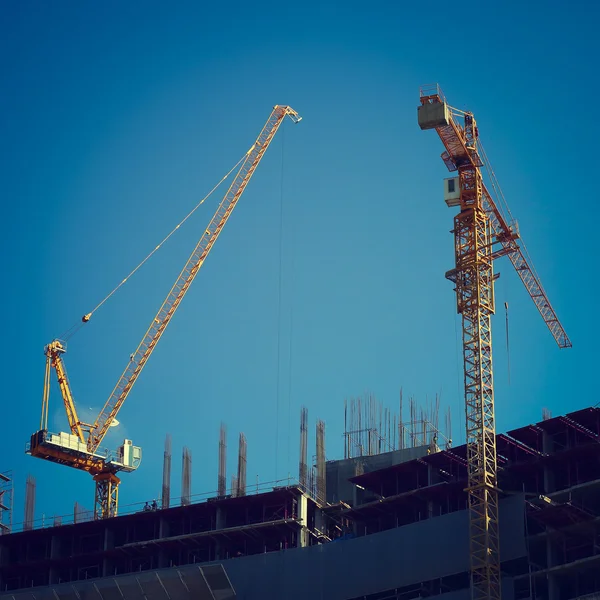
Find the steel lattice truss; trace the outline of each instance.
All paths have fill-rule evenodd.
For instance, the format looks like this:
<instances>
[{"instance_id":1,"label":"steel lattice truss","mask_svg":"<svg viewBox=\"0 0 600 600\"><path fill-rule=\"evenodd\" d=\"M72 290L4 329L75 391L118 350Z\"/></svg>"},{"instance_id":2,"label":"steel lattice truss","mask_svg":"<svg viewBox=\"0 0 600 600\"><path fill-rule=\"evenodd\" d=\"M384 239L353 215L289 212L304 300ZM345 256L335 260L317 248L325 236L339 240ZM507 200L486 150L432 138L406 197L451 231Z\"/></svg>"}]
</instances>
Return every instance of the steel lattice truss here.
<instances>
[{"instance_id":1,"label":"steel lattice truss","mask_svg":"<svg viewBox=\"0 0 600 600\"><path fill-rule=\"evenodd\" d=\"M98 474L94 478L96 483L94 513L94 519L103 519L117 516L118 502L118 488L120 480L114 473L108 472Z\"/></svg>"},{"instance_id":2,"label":"steel lattice truss","mask_svg":"<svg viewBox=\"0 0 600 600\"><path fill-rule=\"evenodd\" d=\"M491 320L494 310L494 286L493 260L507 254L560 349L570 347L571 343L550 303L538 277L518 242L519 234L515 227L510 227L482 181L481 167L483 163L478 151L478 132L473 115L448 107L439 86L420 91L424 119L418 118L422 129L435 129L445 148L442 158L449 171L458 171L460 201L448 204L460 206L460 213L454 217L455 268L446 275L454 283L457 296L457 312L462 316L462 323L466 425L472 597L476 600L501 600L498 519L497 454L496 449ZM457 116L464 117L464 126L458 123Z\"/></svg>"},{"instance_id":3,"label":"steel lattice truss","mask_svg":"<svg viewBox=\"0 0 600 600\"><path fill-rule=\"evenodd\" d=\"M491 323L491 317L494 312L493 278L489 221L482 208L476 206L460 212L454 220L456 263L455 279L458 311L462 318L462 322L468 475L471 570L473 597L477 599L500 599L500 569L498 535L498 496L497 487ZM481 197L480 175L477 168L459 169L460 178L468 185L478 182L471 188L475 204Z\"/></svg>"}]
</instances>

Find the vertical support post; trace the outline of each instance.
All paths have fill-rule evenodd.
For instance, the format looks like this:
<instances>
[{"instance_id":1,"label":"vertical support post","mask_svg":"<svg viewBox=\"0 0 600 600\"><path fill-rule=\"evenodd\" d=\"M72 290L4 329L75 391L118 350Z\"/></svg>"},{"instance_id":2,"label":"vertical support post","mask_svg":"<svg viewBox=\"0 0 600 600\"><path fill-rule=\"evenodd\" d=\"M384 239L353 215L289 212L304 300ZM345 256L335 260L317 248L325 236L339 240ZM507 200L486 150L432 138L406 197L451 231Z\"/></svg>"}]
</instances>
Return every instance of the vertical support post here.
<instances>
[{"instance_id":1,"label":"vertical support post","mask_svg":"<svg viewBox=\"0 0 600 600\"><path fill-rule=\"evenodd\" d=\"M226 451L227 447L226 440L226 427L224 423L221 423L220 431L219 450L219 459L218 482L218 496L222 497L226 495L226 487L227 483L226 478Z\"/></svg>"},{"instance_id":2,"label":"vertical support post","mask_svg":"<svg viewBox=\"0 0 600 600\"><path fill-rule=\"evenodd\" d=\"M299 483L303 492L306 493L307 489L307 454L308 432L308 409L302 406L301 411L300 436L300 449L299 472ZM349 440L347 436L345 440ZM347 443L346 448L347 450Z\"/></svg>"},{"instance_id":3,"label":"vertical support post","mask_svg":"<svg viewBox=\"0 0 600 600\"><path fill-rule=\"evenodd\" d=\"M104 534L104 547L103 545L104 552L108 554L103 558L102 563L102 576L105 577L109 576L114 573L114 555L108 552L114 549L114 531L111 525L110 527L106 527Z\"/></svg>"},{"instance_id":4,"label":"vertical support post","mask_svg":"<svg viewBox=\"0 0 600 600\"><path fill-rule=\"evenodd\" d=\"M165 444L163 464L163 476L161 498L161 507L167 510L170 506L170 492L171 466L172 456L171 451L172 447L171 442L171 435L167 433L165 440Z\"/></svg>"},{"instance_id":5,"label":"vertical support post","mask_svg":"<svg viewBox=\"0 0 600 600\"><path fill-rule=\"evenodd\" d=\"M240 432L239 441L238 464L237 481L237 496L242 496L246 495L246 480L247 458L247 445L245 435Z\"/></svg>"},{"instance_id":6,"label":"vertical support post","mask_svg":"<svg viewBox=\"0 0 600 600\"><path fill-rule=\"evenodd\" d=\"M181 500L181 505L186 506L190 504L191 500L191 451L186 447L184 447L182 457L182 477Z\"/></svg>"},{"instance_id":7,"label":"vertical support post","mask_svg":"<svg viewBox=\"0 0 600 600\"><path fill-rule=\"evenodd\" d=\"M303 524L298 534L296 542L296 547L303 547L308 546L309 539L308 528L308 497L303 493L298 499L298 511L297 518Z\"/></svg>"},{"instance_id":8,"label":"vertical support post","mask_svg":"<svg viewBox=\"0 0 600 600\"><path fill-rule=\"evenodd\" d=\"M50 539L50 559L55 560L60 558L60 538L55 533ZM50 585L59 583L59 579L57 569L55 565L49 566L48 575L48 582Z\"/></svg>"},{"instance_id":9,"label":"vertical support post","mask_svg":"<svg viewBox=\"0 0 600 600\"><path fill-rule=\"evenodd\" d=\"M317 501L321 504L326 504L326 484L325 461L325 424L322 420L318 420L316 427L316 455L317 471L316 494Z\"/></svg>"},{"instance_id":10,"label":"vertical support post","mask_svg":"<svg viewBox=\"0 0 600 600\"><path fill-rule=\"evenodd\" d=\"M36 479L31 475L27 476L26 484L25 505L23 530L25 531L33 529L34 523L35 503L36 487Z\"/></svg>"},{"instance_id":11,"label":"vertical support post","mask_svg":"<svg viewBox=\"0 0 600 600\"><path fill-rule=\"evenodd\" d=\"M118 497L118 487L120 483L120 479L112 472L103 472L94 476L94 480L96 484L95 492L94 519L103 519L117 517Z\"/></svg>"}]
</instances>

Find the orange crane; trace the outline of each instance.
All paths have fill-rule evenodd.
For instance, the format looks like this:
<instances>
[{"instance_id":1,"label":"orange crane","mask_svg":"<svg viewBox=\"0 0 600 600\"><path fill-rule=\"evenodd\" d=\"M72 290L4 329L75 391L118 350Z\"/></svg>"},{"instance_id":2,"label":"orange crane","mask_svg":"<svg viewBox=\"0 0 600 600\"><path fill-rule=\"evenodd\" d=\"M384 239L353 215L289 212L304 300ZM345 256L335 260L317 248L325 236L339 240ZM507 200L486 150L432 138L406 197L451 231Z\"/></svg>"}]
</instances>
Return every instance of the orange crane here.
<instances>
[{"instance_id":1,"label":"orange crane","mask_svg":"<svg viewBox=\"0 0 600 600\"><path fill-rule=\"evenodd\" d=\"M141 372L204 262L235 207L285 117L289 117L296 124L302 119L291 107L276 105L256 141L247 152L239 170L211 220L127 365L93 424L87 424L79 420L73 395L62 356L66 351L66 342L56 339L45 347L46 365L40 429L31 436L26 452L32 456L86 471L92 475L96 484L94 510L95 519L117 516L118 500L119 472L130 472L136 469L141 461L141 448L132 445L131 440L125 440L115 453L99 448L109 428L116 423L116 417ZM71 433L54 434L48 431L48 410L51 374L55 370ZM81 318L84 323L90 321L91 313Z\"/></svg>"},{"instance_id":2,"label":"orange crane","mask_svg":"<svg viewBox=\"0 0 600 600\"><path fill-rule=\"evenodd\" d=\"M491 317L494 313L494 282L493 261L504 255L508 256L559 347L568 348L572 345L548 299L521 241L516 223L509 224L483 182L481 169L485 155L478 138L478 129L473 114L450 107L438 85L421 87L418 121L421 130L435 129L445 148L441 157L449 171L457 171L459 176L445 179L445 201L449 207L457 207L460 211L454 218L455 268L445 274L455 285L458 313L462 318L462 325L468 478L468 500L470 537L471 596L476 600L501 600L498 513L497 456L496 448L491 323ZM495 188L493 171L489 170Z\"/></svg>"}]
</instances>

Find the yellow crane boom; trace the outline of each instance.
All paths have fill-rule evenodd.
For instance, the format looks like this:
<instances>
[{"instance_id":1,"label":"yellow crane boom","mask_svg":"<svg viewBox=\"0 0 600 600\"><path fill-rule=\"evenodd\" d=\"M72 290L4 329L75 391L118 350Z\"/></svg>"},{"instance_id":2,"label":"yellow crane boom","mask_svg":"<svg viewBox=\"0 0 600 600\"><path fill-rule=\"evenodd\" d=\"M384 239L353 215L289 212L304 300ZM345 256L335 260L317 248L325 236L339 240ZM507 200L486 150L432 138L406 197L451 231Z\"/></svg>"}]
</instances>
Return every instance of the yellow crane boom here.
<instances>
[{"instance_id":1,"label":"yellow crane boom","mask_svg":"<svg viewBox=\"0 0 600 600\"><path fill-rule=\"evenodd\" d=\"M98 450L100 445L157 344L219 236L285 117L289 117L296 124L302 119L290 106L276 105L255 142L248 151L233 181L200 239L127 365L94 423L90 425L80 422L62 356L66 351L66 345L58 339L45 346L46 366L40 430L31 436L27 452L34 456L87 471L93 475L96 483L95 516L103 518L117 515L119 479L116 472L134 470L141 460L141 449L131 445L131 441L126 440L115 456ZM49 434L47 427L51 368L56 373L70 428L71 434ZM84 428L89 432L86 441L83 432ZM82 320L86 323L91 315L85 315Z\"/></svg>"},{"instance_id":2,"label":"yellow crane boom","mask_svg":"<svg viewBox=\"0 0 600 600\"><path fill-rule=\"evenodd\" d=\"M300 119L299 115L288 106L276 106L256 141L249 150L238 172L209 224L140 343L118 381L91 429L88 446L91 453L98 447L128 395L154 349L225 225L283 120L287 115L297 123Z\"/></svg>"}]
</instances>

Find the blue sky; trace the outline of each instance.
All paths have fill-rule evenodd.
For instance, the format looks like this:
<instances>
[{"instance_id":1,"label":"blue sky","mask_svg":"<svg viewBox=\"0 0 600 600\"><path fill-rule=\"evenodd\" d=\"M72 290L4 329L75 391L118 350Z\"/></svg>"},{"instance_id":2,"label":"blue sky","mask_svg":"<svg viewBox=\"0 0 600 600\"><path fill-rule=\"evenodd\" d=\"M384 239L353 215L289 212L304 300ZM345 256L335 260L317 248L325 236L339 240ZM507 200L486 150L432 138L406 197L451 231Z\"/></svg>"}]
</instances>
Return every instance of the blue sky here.
<instances>
[{"instance_id":1,"label":"blue sky","mask_svg":"<svg viewBox=\"0 0 600 600\"><path fill-rule=\"evenodd\" d=\"M452 105L475 113L484 145L545 287L575 347L560 352L506 259L498 264L497 304L510 303L510 386L508 380L503 309L494 320L497 422L500 431L540 419L543 406L558 414L594 404L598 325L595 318L598 214L595 153L599 127L589 115L599 91L593 29L598 9L586 2L556 3L463 3L458 11L444 3L358 2L255 3L73 2L4 2L0 21L3 230L4 391L0 470L12 469L15 477L15 521L22 522L25 479L29 472L37 479L36 517L70 513L75 500L92 509L93 485L89 476L24 456L24 445L39 423L44 367L43 346L78 320L127 274L234 164L253 142L275 104L290 104L305 118L297 127L288 122L275 139L226 228L119 415L120 424L106 439L115 447L125 435L144 448L144 462L137 473L123 477L122 505L159 496L164 435L173 434L173 496L180 496L181 446L188 445L193 455L193 494L216 489L219 422L226 421L229 433L228 475L233 473L237 433L243 430L248 440L248 482L267 481L297 474L299 410L302 403L309 408L311 449L317 417L327 422L327 458L342 456L343 400L368 392L395 408L400 388L423 403L438 393L452 410L455 443L464 440L464 414L454 293L443 274L453 266L452 212L443 202L441 180L449 175L440 158L442 146L434 132L421 132L415 119L420 84L439 82ZM144 268L70 342L66 362L75 397L82 410L100 409L223 195L216 193ZM52 428L65 429L60 399L54 388L50 412Z\"/></svg>"}]
</instances>

